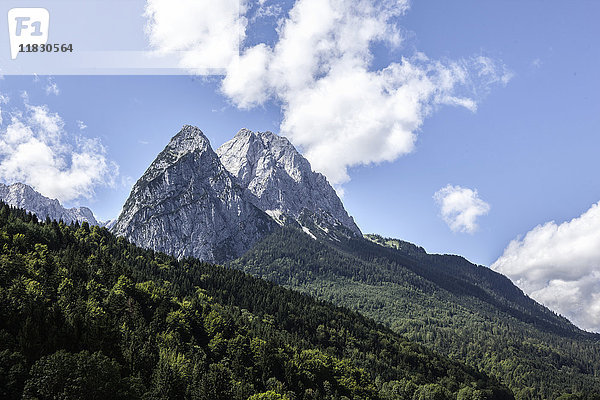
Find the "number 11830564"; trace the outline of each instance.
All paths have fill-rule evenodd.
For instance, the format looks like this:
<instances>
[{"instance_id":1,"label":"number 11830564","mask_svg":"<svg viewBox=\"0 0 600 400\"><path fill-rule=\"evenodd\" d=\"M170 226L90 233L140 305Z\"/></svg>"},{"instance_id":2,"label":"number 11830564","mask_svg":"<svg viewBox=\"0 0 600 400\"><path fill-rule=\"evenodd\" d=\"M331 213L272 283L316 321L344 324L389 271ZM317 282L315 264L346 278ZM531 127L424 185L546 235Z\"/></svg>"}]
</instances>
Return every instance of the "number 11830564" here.
<instances>
[{"instance_id":1,"label":"number 11830564","mask_svg":"<svg viewBox=\"0 0 600 400\"><path fill-rule=\"evenodd\" d=\"M44 52L48 53L57 52L63 52L61 53L69 52L69 53L73 52L73 44L19 44L19 52L30 53Z\"/></svg>"}]
</instances>

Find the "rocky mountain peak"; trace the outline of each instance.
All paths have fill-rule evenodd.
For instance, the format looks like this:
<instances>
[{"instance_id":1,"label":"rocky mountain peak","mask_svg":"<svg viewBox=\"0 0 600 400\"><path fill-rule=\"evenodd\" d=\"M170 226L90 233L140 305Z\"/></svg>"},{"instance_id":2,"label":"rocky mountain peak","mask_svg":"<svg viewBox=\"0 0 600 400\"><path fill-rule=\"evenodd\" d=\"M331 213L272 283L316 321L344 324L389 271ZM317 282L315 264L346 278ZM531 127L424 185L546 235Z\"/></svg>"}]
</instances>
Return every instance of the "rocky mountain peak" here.
<instances>
[{"instance_id":1,"label":"rocky mountain peak","mask_svg":"<svg viewBox=\"0 0 600 400\"><path fill-rule=\"evenodd\" d=\"M163 150L152 163L144 175L149 179L153 179L156 175L161 173L170 166L176 164L180 158L191 153L203 154L208 153L210 158L214 154L208 139L201 130L196 127L189 125L184 125L180 131L174 136Z\"/></svg>"},{"instance_id":2,"label":"rocky mountain peak","mask_svg":"<svg viewBox=\"0 0 600 400\"><path fill-rule=\"evenodd\" d=\"M179 257L192 256L211 262L222 262L240 256L254 244L275 229L276 223L301 225L302 229L313 237L324 236L334 239L341 234L347 237L361 235L360 231L323 175L313 172L309 163L287 139L270 132L256 132L246 129L240 130L233 139L223 145L215 152L201 130L186 124L169 142L135 184L117 220L111 230L139 245Z\"/></svg>"},{"instance_id":3,"label":"rocky mountain peak","mask_svg":"<svg viewBox=\"0 0 600 400\"><path fill-rule=\"evenodd\" d=\"M259 207L281 223L285 223L288 217L302 223L313 219L313 224L322 229L328 230L340 225L353 235L362 235L352 218L348 215L335 191L322 174L312 171L310 164L295 148L288 139L270 132L253 132L247 129L242 129L229 141L220 146L216 151L222 163L229 172L238 179L238 182L255 196Z\"/></svg>"},{"instance_id":4,"label":"rocky mountain peak","mask_svg":"<svg viewBox=\"0 0 600 400\"><path fill-rule=\"evenodd\" d=\"M241 255L254 243L274 228L274 222L254 204L253 196L239 185L236 180L224 167L205 136L198 128L186 125L170 141L134 186L112 230L116 234L126 237L138 245L167 253L178 257L193 256L209 262L221 262Z\"/></svg>"},{"instance_id":5,"label":"rocky mountain peak","mask_svg":"<svg viewBox=\"0 0 600 400\"><path fill-rule=\"evenodd\" d=\"M194 126L188 125L184 125L180 131L172 139L166 147L182 153L199 150L202 151L210 147L210 143L208 139L200 129Z\"/></svg>"},{"instance_id":6,"label":"rocky mountain peak","mask_svg":"<svg viewBox=\"0 0 600 400\"><path fill-rule=\"evenodd\" d=\"M235 135L233 139L225 143L217 149L217 153L225 167L245 186L249 185L260 192L263 187L256 187L256 177L272 175L275 171L281 170L296 182L302 181L304 171L312 172L309 162L298 153L291 143L285 138L268 131L255 133L247 129L242 129Z\"/></svg>"}]
</instances>

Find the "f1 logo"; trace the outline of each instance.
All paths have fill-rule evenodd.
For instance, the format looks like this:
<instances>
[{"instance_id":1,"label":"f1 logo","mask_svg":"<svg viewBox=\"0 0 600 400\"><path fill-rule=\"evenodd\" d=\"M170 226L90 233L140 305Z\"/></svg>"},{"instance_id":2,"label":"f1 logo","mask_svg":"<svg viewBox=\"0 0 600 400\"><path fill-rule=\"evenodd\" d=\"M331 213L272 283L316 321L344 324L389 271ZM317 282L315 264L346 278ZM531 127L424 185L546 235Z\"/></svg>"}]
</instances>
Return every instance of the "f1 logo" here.
<instances>
[{"instance_id":1,"label":"f1 logo","mask_svg":"<svg viewBox=\"0 0 600 400\"><path fill-rule=\"evenodd\" d=\"M43 8L13 8L8 11L8 21L11 52L11 59L16 59L21 45L34 44L41 45L46 44L48 39L49 19L49 13L47 9Z\"/></svg>"}]
</instances>

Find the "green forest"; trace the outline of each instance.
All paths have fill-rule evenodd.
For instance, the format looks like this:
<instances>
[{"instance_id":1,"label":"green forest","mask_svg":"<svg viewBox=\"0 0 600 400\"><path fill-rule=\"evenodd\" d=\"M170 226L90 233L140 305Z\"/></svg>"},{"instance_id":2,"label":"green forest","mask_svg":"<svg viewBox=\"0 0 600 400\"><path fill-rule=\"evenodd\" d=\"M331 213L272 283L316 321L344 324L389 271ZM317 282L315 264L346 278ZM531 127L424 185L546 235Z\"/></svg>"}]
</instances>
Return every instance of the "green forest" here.
<instances>
[{"instance_id":1,"label":"green forest","mask_svg":"<svg viewBox=\"0 0 600 400\"><path fill-rule=\"evenodd\" d=\"M5 399L306 399L513 399L513 393L494 378L437 353L358 313L250 276L240 271L206 264L194 259L177 260L163 254L141 249L99 227L85 223L70 225L55 221L40 221L33 215L0 203L0 398Z\"/></svg>"},{"instance_id":2,"label":"green forest","mask_svg":"<svg viewBox=\"0 0 600 400\"><path fill-rule=\"evenodd\" d=\"M283 228L256 246L242 257L230 263L232 267L357 311L383 324L407 338L497 378L511 389L517 399L600 398L600 335L581 331L564 318L543 307L522 293L509 279L482 266L476 266L459 256L427 254L424 249L406 242L370 234L367 239L332 237L315 240L297 229ZM310 229L318 235L319 229Z\"/></svg>"}]
</instances>

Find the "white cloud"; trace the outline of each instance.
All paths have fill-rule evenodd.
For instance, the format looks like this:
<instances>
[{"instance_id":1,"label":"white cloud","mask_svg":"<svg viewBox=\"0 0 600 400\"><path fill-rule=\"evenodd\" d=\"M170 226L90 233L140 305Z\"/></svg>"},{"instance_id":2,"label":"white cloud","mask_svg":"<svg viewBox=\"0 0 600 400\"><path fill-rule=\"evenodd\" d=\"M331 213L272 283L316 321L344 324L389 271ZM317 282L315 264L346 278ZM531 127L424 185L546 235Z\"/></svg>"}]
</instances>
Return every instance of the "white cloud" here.
<instances>
[{"instance_id":1,"label":"white cloud","mask_svg":"<svg viewBox=\"0 0 600 400\"><path fill-rule=\"evenodd\" d=\"M526 234L524 238L518 238L510 242L503 254L490 268L508 276L526 293L549 308L565 316L577 325L585 329L600 332L600 202L580 216L562 224L557 224L553 221L537 226Z\"/></svg>"},{"instance_id":2,"label":"white cloud","mask_svg":"<svg viewBox=\"0 0 600 400\"><path fill-rule=\"evenodd\" d=\"M402 155L413 151L417 134L427 116L439 105L453 105L476 111L478 98L486 94L491 85L508 83L512 74L502 65L482 55L455 61L434 61L419 53L403 57L393 55L396 61L379 66L372 50L375 45L398 52L403 39L398 20L409 8L409 0L296 0L286 16L274 22L275 18L261 18L276 23L276 36L272 42L247 45L240 57L230 57L220 90L239 108L248 109L273 101L281 106L282 114L280 133L288 137L307 157L315 170L324 173L333 184L338 186L349 180L348 167L394 160ZM152 46L161 52L188 51L182 62L187 69L201 69L202 62L210 58L226 63L229 54L238 50L237 35L244 41L246 27L261 17L284 12L267 5L269 0L259 0L250 7L243 0L240 14L231 14L231 1L213 2L190 0L147 0L148 36ZM217 19L224 22L213 33L211 29ZM245 12L253 15L248 23Z\"/></svg>"},{"instance_id":3,"label":"white cloud","mask_svg":"<svg viewBox=\"0 0 600 400\"><path fill-rule=\"evenodd\" d=\"M199 0L147 0L146 4L145 15L148 20L146 30L150 44L155 49L161 54L168 54L172 53L180 58L180 66L203 74L207 68L224 68L239 54L239 42L243 37L246 19L239 16L240 9L244 9L244 1L236 0L221 0L217 1Z\"/></svg>"},{"instance_id":4,"label":"white cloud","mask_svg":"<svg viewBox=\"0 0 600 400\"><path fill-rule=\"evenodd\" d=\"M10 100L8 96L1 93L0 94L0 105L5 104L7 104L9 101ZM2 108L3 107L0 107L0 127L3 123Z\"/></svg>"},{"instance_id":5,"label":"white cloud","mask_svg":"<svg viewBox=\"0 0 600 400\"><path fill-rule=\"evenodd\" d=\"M264 103L271 95L271 90L266 71L268 67L269 59L269 48L262 43L247 50L242 58L231 64L228 69L227 75L222 84L223 91L233 98L233 101L241 108L250 108L256 105Z\"/></svg>"},{"instance_id":6,"label":"white cloud","mask_svg":"<svg viewBox=\"0 0 600 400\"><path fill-rule=\"evenodd\" d=\"M237 61L231 64L222 83L222 90L239 108L252 108L273 99L281 103L283 115L280 131L302 150L314 169L325 174L333 184L339 185L349 180L347 169L351 166L392 160L413 150L417 133L425 118L436 105L445 104L461 106L476 111L476 100L458 94L461 89L481 88L510 79L508 72L488 58L480 57L452 62L433 61L420 53L399 60L379 69L372 69L372 46L377 43L397 49L403 39L396 21L409 7L408 1L298 0L278 29L278 41L272 46L261 43L246 49Z\"/></svg>"},{"instance_id":7,"label":"white cloud","mask_svg":"<svg viewBox=\"0 0 600 400\"><path fill-rule=\"evenodd\" d=\"M279 17L283 13L283 9L280 4L276 4L266 5L267 1L265 0L258 0L258 6L252 17L253 22L259 19L264 18L272 18Z\"/></svg>"},{"instance_id":8,"label":"white cloud","mask_svg":"<svg viewBox=\"0 0 600 400\"><path fill-rule=\"evenodd\" d=\"M114 185L114 177L118 175L118 166L106 159L106 151L98 139L90 139L82 137L71 137L64 129L64 121L57 113L53 113L45 106L34 106L26 103L24 111L12 113L9 124L0 131L0 179L7 183L20 182L27 183L46 196L58 199L63 202L83 197L90 198L94 193L94 188L99 185Z\"/></svg>"},{"instance_id":9,"label":"white cloud","mask_svg":"<svg viewBox=\"0 0 600 400\"><path fill-rule=\"evenodd\" d=\"M490 208L489 204L479 198L477 190L456 186L448 185L434 193L434 199L439 206L441 215L452 231L472 233L476 231L478 227L477 222L478 217L485 215L489 212Z\"/></svg>"},{"instance_id":10,"label":"white cloud","mask_svg":"<svg viewBox=\"0 0 600 400\"><path fill-rule=\"evenodd\" d=\"M48 106L33 106L26 104L26 108L28 112L28 122L34 127L38 128L38 134L44 136L44 140L47 142L58 143L58 140L64 127L64 123L61 117L56 113L51 113L47 107Z\"/></svg>"},{"instance_id":11,"label":"white cloud","mask_svg":"<svg viewBox=\"0 0 600 400\"><path fill-rule=\"evenodd\" d=\"M47 84L45 88L46 94L47 95L53 94L54 95L58 96L60 93L60 91L57 84L56 83L53 78L49 77L47 80Z\"/></svg>"},{"instance_id":12,"label":"white cloud","mask_svg":"<svg viewBox=\"0 0 600 400\"><path fill-rule=\"evenodd\" d=\"M87 126L83 121L79 120L77 120L76 123L80 131L81 130L85 130L87 127Z\"/></svg>"},{"instance_id":13,"label":"white cloud","mask_svg":"<svg viewBox=\"0 0 600 400\"><path fill-rule=\"evenodd\" d=\"M486 90L492 85L499 82L505 85L514 77L514 73L508 69L504 64L498 64L488 57L482 56L476 56L473 60L479 68L477 73L478 77L481 81L480 83L476 85Z\"/></svg>"}]
</instances>

